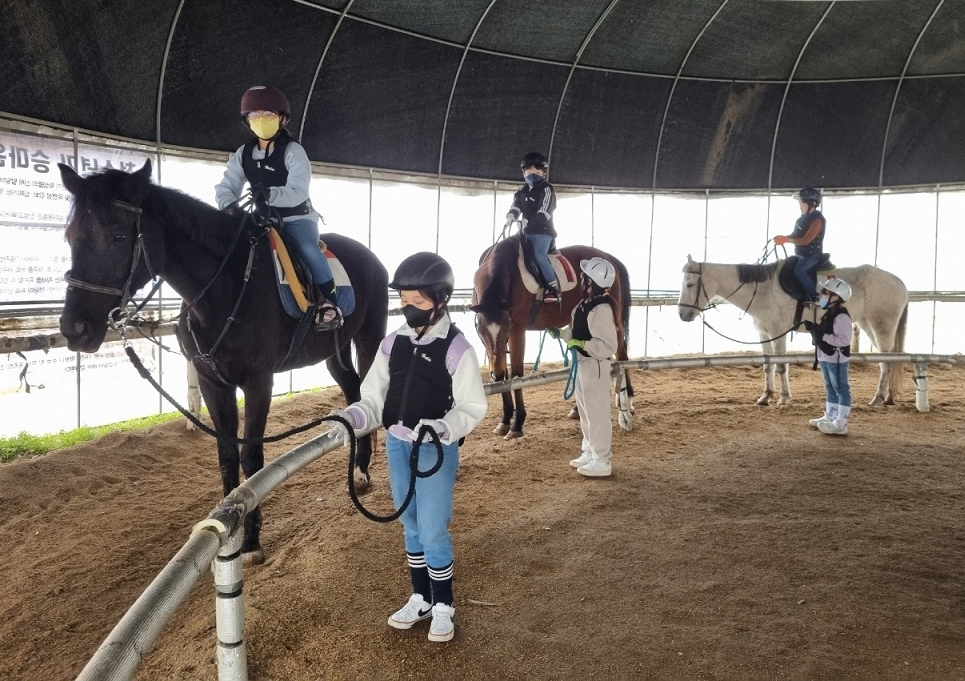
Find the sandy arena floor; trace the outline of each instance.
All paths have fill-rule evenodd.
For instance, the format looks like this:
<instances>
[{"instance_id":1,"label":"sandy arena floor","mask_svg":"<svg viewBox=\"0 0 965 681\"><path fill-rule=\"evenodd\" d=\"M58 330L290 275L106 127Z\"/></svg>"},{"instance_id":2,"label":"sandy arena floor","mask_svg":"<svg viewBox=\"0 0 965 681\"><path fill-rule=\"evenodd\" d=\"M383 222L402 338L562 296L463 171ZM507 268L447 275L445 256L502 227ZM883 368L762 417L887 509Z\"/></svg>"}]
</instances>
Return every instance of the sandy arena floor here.
<instances>
[{"instance_id":1,"label":"sandy arena floor","mask_svg":"<svg viewBox=\"0 0 965 681\"><path fill-rule=\"evenodd\" d=\"M370 523L354 510L346 492L343 451L324 458L281 488L264 504L266 564L245 571L249 678L253 680L451 678L494 679L965 679L965 367L931 367L931 413L917 413L909 370L898 406L869 409L878 367L856 366L851 375L856 404L847 438L826 437L806 424L824 408L820 373L792 367L793 404L784 408L754 406L762 385L759 368L636 372L636 421L633 433L615 430L613 478L583 480L566 463L579 452L579 423L563 419L562 384L529 390L527 437L509 443L490 434L499 415L498 397L491 398L489 417L464 446L456 497L456 639L447 645L427 642L425 624L403 633L387 627L385 619L409 594L400 526ZM178 421L0 467L0 545L3 549L0 607L0 679L49 681L74 678L130 605L184 543L193 524L207 515L221 497L214 442ZM211 578L205 575L145 659L137 680L216 679L214 599ZM271 433L305 422L337 404L337 393L329 391L279 401L270 416ZM383 456L374 462L374 490L364 501L381 512L390 509ZM293 445L284 443L268 448L269 460Z\"/></svg>"}]
</instances>

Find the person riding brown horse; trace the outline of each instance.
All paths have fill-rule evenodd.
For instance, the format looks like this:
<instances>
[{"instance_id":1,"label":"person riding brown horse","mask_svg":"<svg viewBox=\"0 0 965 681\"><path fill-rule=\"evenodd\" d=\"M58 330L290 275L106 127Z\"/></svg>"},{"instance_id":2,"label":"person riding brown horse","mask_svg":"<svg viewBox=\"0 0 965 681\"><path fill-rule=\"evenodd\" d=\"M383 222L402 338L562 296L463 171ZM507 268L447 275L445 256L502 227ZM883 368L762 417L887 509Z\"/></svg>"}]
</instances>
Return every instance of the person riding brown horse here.
<instances>
[{"instance_id":1,"label":"person riding brown horse","mask_svg":"<svg viewBox=\"0 0 965 681\"><path fill-rule=\"evenodd\" d=\"M474 276L474 287L470 309L476 313L476 330L487 351L492 378L497 381L522 376L524 371L525 332L569 325L572 311L583 296L578 286L562 292L559 305L539 305L531 292L525 286L519 264L521 243L519 234L497 242L482 254L479 267ZM628 359L628 329L630 310L630 283L626 267L611 255L589 246L570 246L559 250L569 263L577 263L599 256L613 263L618 275L611 290L617 308L616 323L618 331L617 360ZM508 439L522 437L526 412L521 388L503 395L503 416L493 432ZM617 396L620 424L626 431L632 428L632 400L633 392L628 373L618 377ZM510 357L508 372L506 359L507 347Z\"/></svg>"}]
</instances>

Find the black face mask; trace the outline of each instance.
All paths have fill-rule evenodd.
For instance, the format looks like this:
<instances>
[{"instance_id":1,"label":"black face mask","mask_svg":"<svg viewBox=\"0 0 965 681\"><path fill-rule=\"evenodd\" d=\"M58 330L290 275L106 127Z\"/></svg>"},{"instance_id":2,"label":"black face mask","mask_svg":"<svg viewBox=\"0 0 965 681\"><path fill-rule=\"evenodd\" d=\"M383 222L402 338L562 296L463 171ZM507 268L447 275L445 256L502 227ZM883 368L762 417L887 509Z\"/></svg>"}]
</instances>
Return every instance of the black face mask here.
<instances>
[{"instance_id":1,"label":"black face mask","mask_svg":"<svg viewBox=\"0 0 965 681\"><path fill-rule=\"evenodd\" d=\"M432 308L424 310L410 304L403 306L402 311L408 325L412 328L418 328L428 326L431 322L435 310Z\"/></svg>"}]
</instances>

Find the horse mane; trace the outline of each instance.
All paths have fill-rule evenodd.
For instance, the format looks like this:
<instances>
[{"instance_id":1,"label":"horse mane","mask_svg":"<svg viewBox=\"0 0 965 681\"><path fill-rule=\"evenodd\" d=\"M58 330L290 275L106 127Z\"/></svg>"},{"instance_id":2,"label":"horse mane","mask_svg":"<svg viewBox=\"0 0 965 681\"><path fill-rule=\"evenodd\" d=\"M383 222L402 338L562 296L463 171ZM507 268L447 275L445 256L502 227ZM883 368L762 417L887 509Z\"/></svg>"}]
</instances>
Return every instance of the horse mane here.
<instances>
[{"instance_id":1,"label":"horse mane","mask_svg":"<svg viewBox=\"0 0 965 681\"><path fill-rule=\"evenodd\" d=\"M490 250L482 265L488 268L489 279L482 291L477 305L487 319L493 319L501 312L507 309L511 303L511 283L513 279L513 268L517 266L518 252L521 242L518 235L514 235L496 243Z\"/></svg>"},{"instance_id":2,"label":"horse mane","mask_svg":"<svg viewBox=\"0 0 965 681\"><path fill-rule=\"evenodd\" d=\"M161 224L165 230L172 230L216 255L222 256L227 252L235 229L224 229L227 216L208 204L179 190L148 183L141 205L145 212ZM86 177L75 195L67 226L66 235L69 239L78 228L77 220L83 212L93 207L108 207L112 198L129 202L139 190L144 190L130 174L116 169L108 169Z\"/></svg>"},{"instance_id":3,"label":"horse mane","mask_svg":"<svg viewBox=\"0 0 965 681\"><path fill-rule=\"evenodd\" d=\"M752 283L763 282L774 278L777 270L777 263L770 263L765 265L755 264L737 264L739 281L742 283Z\"/></svg>"}]
</instances>

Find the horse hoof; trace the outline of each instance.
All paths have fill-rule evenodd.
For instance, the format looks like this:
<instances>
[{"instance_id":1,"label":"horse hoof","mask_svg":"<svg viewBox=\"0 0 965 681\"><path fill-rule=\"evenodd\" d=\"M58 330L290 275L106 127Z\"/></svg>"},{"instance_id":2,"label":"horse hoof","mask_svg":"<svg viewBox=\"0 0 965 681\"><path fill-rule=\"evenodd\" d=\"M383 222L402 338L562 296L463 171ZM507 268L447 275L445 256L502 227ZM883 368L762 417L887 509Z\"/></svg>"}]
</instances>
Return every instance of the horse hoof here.
<instances>
[{"instance_id":1,"label":"horse hoof","mask_svg":"<svg viewBox=\"0 0 965 681\"><path fill-rule=\"evenodd\" d=\"M771 403L768 397L765 397L761 396L763 397L758 398L755 403L759 406L767 406Z\"/></svg>"},{"instance_id":2,"label":"horse hoof","mask_svg":"<svg viewBox=\"0 0 965 681\"><path fill-rule=\"evenodd\" d=\"M357 493L362 493L367 492L370 486L370 479L369 475L356 468L353 474L354 487Z\"/></svg>"},{"instance_id":3,"label":"horse hoof","mask_svg":"<svg viewBox=\"0 0 965 681\"><path fill-rule=\"evenodd\" d=\"M243 566L262 565L265 561L265 555L263 550L260 548L253 551L242 553L242 562Z\"/></svg>"},{"instance_id":4,"label":"horse hoof","mask_svg":"<svg viewBox=\"0 0 965 681\"><path fill-rule=\"evenodd\" d=\"M884 404L884 399L881 395L877 395L869 402L869 406L876 406Z\"/></svg>"},{"instance_id":5,"label":"horse hoof","mask_svg":"<svg viewBox=\"0 0 965 681\"><path fill-rule=\"evenodd\" d=\"M507 434L510 430L509 424L504 423L500 423L494 428L493 433L497 435L503 436Z\"/></svg>"},{"instance_id":6,"label":"horse hoof","mask_svg":"<svg viewBox=\"0 0 965 681\"><path fill-rule=\"evenodd\" d=\"M623 412L621 411L618 415L618 421L620 426L623 430L628 432L632 431L633 421L632 415L628 412Z\"/></svg>"},{"instance_id":7,"label":"horse hoof","mask_svg":"<svg viewBox=\"0 0 965 681\"><path fill-rule=\"evenodd\" d=\"M777 402L777 406L784 406L788 405L791 401L789 397L784 397L782 396Z\"/></svg>"},{"instance_id":8,"label":"horse hoof","mask_svg":"<svg viewBox=\"0 0 965 681\"><path fill-rule=\"evenodd\" d=\"M522 431L515 430L511 430L505 435L504 439L507 440L517 439L523 437Z\"/></svg>"},{"instance_id":9,"label":"horse hoof","mask_svg":"<svg viewBox=\"0 0 965 681\"><path fill-rule=\"evenodd\" d=\"M575 420L579 420L579 412L576 406L573 406L567 416L568 419Z\"/></svg>"}]
</instances>

